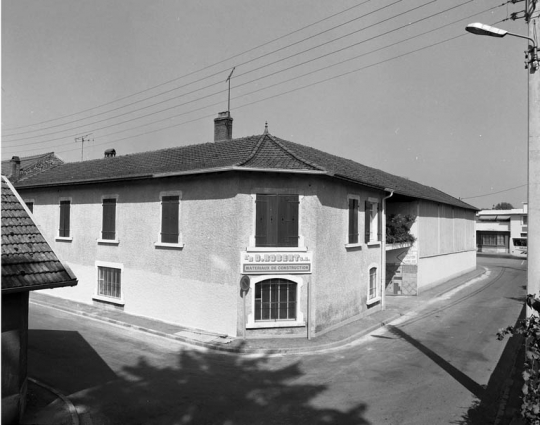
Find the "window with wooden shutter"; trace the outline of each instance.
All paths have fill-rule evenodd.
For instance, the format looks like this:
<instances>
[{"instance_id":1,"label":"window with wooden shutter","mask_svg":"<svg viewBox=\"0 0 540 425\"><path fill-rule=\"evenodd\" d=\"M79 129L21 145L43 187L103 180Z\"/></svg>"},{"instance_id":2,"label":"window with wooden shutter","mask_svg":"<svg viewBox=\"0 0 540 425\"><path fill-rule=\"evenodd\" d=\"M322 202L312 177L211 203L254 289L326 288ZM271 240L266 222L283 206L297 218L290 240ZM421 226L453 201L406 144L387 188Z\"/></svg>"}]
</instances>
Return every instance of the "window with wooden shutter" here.
<instances>
[{"instance_id":1,"label":"window with wooden shutter","mask_svg":"<svg viewBox=\"0 0 540 425\"><path fill-rule=\"evenodd\" d=\"M299 199L299 195L290 195L258 194L256 198L256 211L255 244L258 247L297 247L299 238L298 229Z\"/></svg>"},{"instance_id":2,"label":"window with wooden shutter","mask_svg":"<svg viewBox=\"0 0 540 425\"><path fill-rule=\"evenodd\" d=\"M179 196L162 196L162 209L161 232L161 243L170 243L179 244Z\"/></svg>"},{"instance_id":3,"label":"window with wooden shutter","mask_svg":"<svg viewBox=\"0 0 540 425\"><path fill-rule=\"evenodd\" d=\"M371 240L371 225L372 203L366 200L365 205L365 243L369 243Z\"/></svg>"},{"instance_id":4,"label":"window with wooden shutter","mask_svg":"<svg viewBox=\"0 0 540 425\"><path fill-rule=\"evenodd\" d=\"M61 237L70 237L70 200L64 200L60 202L60 212L59 235Z\"/></svg>"},{"instance_id":5,"label":"window with wooden shutter","mask_svg":"<svg viewBox=\"0 0 540 425\"><path fill-rule=\"evenodd\" d=\"M358 199L349 198L349 223L348 244L354 244L358 243Z\"/></svg>"},{"instance_id":6,"label":"window with wooden shutter","mask_svg":"<svg viewBox=\"0 0 540 425\"><path fill-rule=\"evenodd\" d=\"M107 198L103 200L103 211L102 234L102 239L107 240L115 240L116 236L116 198Z\"/></svg>"}]
</instances>

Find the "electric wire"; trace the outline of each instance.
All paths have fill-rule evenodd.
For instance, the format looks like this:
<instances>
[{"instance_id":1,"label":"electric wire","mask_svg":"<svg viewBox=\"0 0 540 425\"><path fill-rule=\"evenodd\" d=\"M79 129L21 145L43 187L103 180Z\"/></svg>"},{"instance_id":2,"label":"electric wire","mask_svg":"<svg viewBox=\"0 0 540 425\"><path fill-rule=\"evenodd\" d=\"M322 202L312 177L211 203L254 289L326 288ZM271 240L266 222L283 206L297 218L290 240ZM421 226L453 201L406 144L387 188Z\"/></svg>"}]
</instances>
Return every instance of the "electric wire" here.
<instances>
[{"instance_id":1,"label":"electric wire","mask_svg":"<svg viewBox=\"0 0 540 425\"><path fill-rule=\"evenodd\" d=\"M461 200L470 199L488 196L505 192L521 188L527 186L527 184L523 184L525 185L522 185L499 191L495 192L485 193L487 194L478 195L470 197L466 197L460 198Z\"/></svg>"},{"instance_id":2,"label":"electric wire","mask_svg":"<svg viewBox=\"0 0 540 425\"><path fill-rule=\"evenodd\" d=\"M17 127L13 127L4 129L6 131L21 129L67 118L91 111L135 96L155 89L180 80L187 77L214 67L268 45L297 33L313 26L342 14L370 2L372 0L367 0L329 16L271 40L256 46L237 54L199 69L143 90L103 104L67 115L39 122ZM206 78L217 75L224 71L220 71L214 74ZM318 33L309 38L312 38L321 34ZM330 28L335 30L336 27ZM125 107L130 105L124 105Z\"/></svg>"},{"instance_id":3,"label":"electric wire","mask_svg":"<svg viewBox=\"0 0 540 425\"><path fill-rule=\"evenodd\" d=\"M460 35L447 39L437 43L431 44L391 58L331 77L281 93L238 106L236 109L240 109L264 101L291 93L341 77L353 73L376 66L407 55L459 38L468 34L460 34ZM130 139L176 127L211 117L215 114L211 114L203 117L197 118L177 124L122 138L94 145L98 146L109 143L114 143L128 139ZM160 122L167 121L174 117L168 117L161 120L146 124L133 128L122 130L104 135L99 137L107 137L128 131L132 131L136 129ZM175 116L176 117L189 114L222 103L218 103L201 107ZM246 94L233 97L235 99L285 83L281 82L257 90ZM398 44L431 32L437 31L443 26L409 38L393 44ZM444 26L448 26L461 21L462 21L478 14L485 13L485 11L455 21ZM63 150L58 152L66 152L78 150L76 147L75 149ZM62 144L46 148L61 147L67 144ZM286 81L286 82L303 77L299 76ZM376 49L379 50L392 46L393 45ZM302 76L320 71L316 70ZM34 148L29 150L22 150L22 152L35 150ZM324 68L329 68L336 65L330 65ZM491 24L495 25L501 21Z\"/></svg>"},{"instance_id":4,"label":"electric wire","mask_svg":"<svg viewBox=\"0 0 540 425\"><path fill-rule=\"evenodd\" d=\"M244 94L240 96L234 96L232 100L275 87L286 83L342 64L359 58L397 45L436 31L464 20L476 15L487 12L483 11L457 20L436 28L410 37L391 44L347 59L300 75L289 79L272 84ZM181 116L185 115L220 104L222 102L218 102L205 106L158 120L153 122L107 134L100 137L109 137L112 135L135 130L139 128L165 121ZM398 28L391 30L386 33L380 34L369 39L365 40L366 41L373 39L402 28L407 27L430 17L425 17ZM176 106L181 106L201 100L226 91L226 89L188 102ZM244 83L236 87L243 86L281 72L282 70L267 75ZM119 124L113 124L95 129L92 132L108 128L141 118L137 117ZM64 137L26 144L28 145L33 144L41 144L64 139ZM443 11L437 14L445 12Z\"/></svg>"},{"instance_id":5,"label":"electric wire","mask_svg":"<svg viewBox=\"0 0 540 425\"><path fill-rule=\"evenodd\" d=\"M315 82L280 93L247 103L236 107L236 109L240 109L271 99L292 93L345 76L386 63L417 52L448 42L467 35L468 34L461 34L408 52L395 56L388 59L364 66L360 68L353 70ZM173 125L152 130L134 135L107 141L102 143L95 144L92 146L99 146L118 142L154 133L205 119L214 116L214 113L196 118ZM69 152L78 150L78 148L70 149L58 151L59 152ZM200 109L204 109L209 106L200 108ZM64 146L64 144L56 146Z\"/></svg>"},{"instance_id":6,"label":"electric wire","mask_svg":"<svg viewBox=\"0 0 540 425\"><path fill-rule=\"evenodd\" d=\"M351 48L402 29L442 14L471 2L475 0L468 0L468 1L419 19L388 31L320 56L249 81L235 86L238 88L269 77L292 69ZM228 90L224 89L193 100L176 105L134 118L117 123L84 131L97 131L131 122L184 106L197 101L226 92ZM170 99L132 111L84 125L82 128L93 125L126 115L182 97L189 94L192 94L203 89L197 89L171 99ZM298 53L275 61L271 63L254 69L241 74L238 77L245 75L282 61L299 55L320 46L319 45ZM6 142L12 142L36 138L65 132L75 130L82 127L78 126L72 128L40 135L5 141ZM70 136L64 136L60 138L50 139L38 142L18 144L26 146L34 144L41 144L62 139ZM402 13L356 31L354 33L361 31L404 14ZM430 2L406 11L407 13L434 2L438 0L432 0ZM494 9L503 5L499 5L477 13L470 16L474 16ZM419 36L414 36L393 44L395 45ZM441 29L452 24L451 22L436 29ZM220 82L204 87L207 88L220 84ZM322 44L327 44L336 40L335 39ZM341 61L336 64L340 64L347 61ZM303 76L311 74L313 72L301 75ZM350 34L337 38L341 39ZM422 33L426 34L435 30ZM365 56L365 54L354 57ZM291 81L287 80L281 83ZM461 20L470 18L468 17Z\"/></svg>"},{"instance_id":7,"label":"electric wire","mask_svg":"<svg viewBox=\"0 0 540 425\"><path fill-rule=\"evenodd\" d=\"M71 121L66 123L58 124L37 130L32 130L16 133L4 135L4 137L10 137L28 133L32 133L58 127L62 127L71 123L82 121L122 109L142 102L180 89L222 74L223 70L218 71L218 72L183 85L131 103L120 107L87 117ZM396 4L404 0L397 0L392 3L323 31L272 51L258 56L249 60L236 65L236 68L250 63L304 42L323 34L373 14ZM223 82L221 81L209 85L178 96L118 115L84 125L93 125L97 123L116 118L161 104L220 84ZM272 65L286 59L294 57L317 48L331 43L377 25L395 17L402 16L403 12L393 17L374 24L321 44L288 57L265 65L263 67ZM76 127L49 133L9 140L5 140L5 142L12 142L51 135L61 132L74 130ZM432 0L427 3L418 7L411 9L405 13L418 9L439 0ZM233 79L237 78L253 71L235 75ZM471 2L476 0L468 0Z\"/></svg>"}]
</instances>

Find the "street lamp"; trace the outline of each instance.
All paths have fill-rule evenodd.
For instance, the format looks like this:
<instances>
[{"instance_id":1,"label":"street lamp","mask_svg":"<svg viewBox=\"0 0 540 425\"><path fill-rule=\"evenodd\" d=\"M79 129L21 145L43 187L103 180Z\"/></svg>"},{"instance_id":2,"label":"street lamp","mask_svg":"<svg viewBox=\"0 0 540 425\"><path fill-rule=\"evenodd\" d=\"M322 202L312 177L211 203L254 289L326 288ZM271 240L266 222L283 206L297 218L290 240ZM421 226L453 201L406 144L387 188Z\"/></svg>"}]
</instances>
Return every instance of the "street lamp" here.
<instances>
[{"instance_id":1,"label":"street lamp","mask_svg":"<svg viewBox=\"0 0 540 425\"><path fill-rule=\"evenodd\" d=\"M533 45L528 49L531 56L530 64L534 72L539 66L538 53L538 48L534 39L523 35L512 33L508 31L480 23L474 23L466 26L466 31L467 31L476 35L482 35L494 37L501 38L508 35L529 40ZM527 55L525 59L528 59Z\"/></svg>"},{"instance_id":2,"label":"street lamp","mask_svg":"<svg viewBox=\"0 0 540 425\"><path fill-rule=\"evenodd\" d=\"M521 35L480 23L467 24L466 30L474 34L501 38L508 35L529 40L531 44L526 52L526 68L528 68L528 177L528 251L527 274L527 293L540 297L540 76L538 56L538 46L535 39L540 31L540 21L537 14L537 9L540 3L533 2L531 11L529 7L526 8L526 19L529 25L529 36ZM528 314L534 313L529 307Z\"/></svg>"}]
</instances>

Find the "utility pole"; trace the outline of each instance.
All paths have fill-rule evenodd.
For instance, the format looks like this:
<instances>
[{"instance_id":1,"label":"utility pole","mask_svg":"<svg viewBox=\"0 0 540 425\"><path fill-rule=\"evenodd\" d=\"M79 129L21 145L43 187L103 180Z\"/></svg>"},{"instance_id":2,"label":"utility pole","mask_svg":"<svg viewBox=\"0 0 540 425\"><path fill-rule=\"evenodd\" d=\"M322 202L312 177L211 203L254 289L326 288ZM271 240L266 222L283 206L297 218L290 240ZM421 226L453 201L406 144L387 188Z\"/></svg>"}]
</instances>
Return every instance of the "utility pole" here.
<instances>
[{"instance_id":1,"label":"utility pole","mask_svg":"<svg viewBox=\"0 0 540 425\"><path fill-rule=\"evenodd\" d=\"M85 160L84 159L84 143L88 141L92 141L94 140L89 138L92 134L93 133L89 133L89 134L75 138L75 142L81 142L81 161Z\"/></svg>"},{"instance_id":2,"label":"utility pole","mask_svg":"<svg viewBox=\"0 0 540 425\"><path fill-rule=\"evenodd\" d=\"M528 23L528 36L536 42L536 46L530 47L527 60L531 60L528 66L528 167L528 256L527 289L528 294L534 294L540 299L540 70L537 63L533 63L534 58L539 54L531 50L539 45L540 39L540 9L538 0L526 0L525 18ZM535 311L528 308L528 316Z\"/></svg>"}]
</instances>

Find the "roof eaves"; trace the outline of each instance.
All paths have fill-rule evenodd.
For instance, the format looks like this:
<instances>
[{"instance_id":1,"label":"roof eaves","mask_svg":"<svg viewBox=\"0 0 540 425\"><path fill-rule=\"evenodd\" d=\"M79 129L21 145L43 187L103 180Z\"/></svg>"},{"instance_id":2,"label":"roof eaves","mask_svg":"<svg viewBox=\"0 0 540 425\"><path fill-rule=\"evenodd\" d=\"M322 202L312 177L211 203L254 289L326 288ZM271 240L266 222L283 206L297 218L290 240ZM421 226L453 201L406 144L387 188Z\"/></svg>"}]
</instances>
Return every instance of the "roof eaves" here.
<instances>
[{"instance_id":1,"label":"roof eaves","mask_svg":"<svg viewBox=\"0 0 540 425\"><path fill-rule=\"evenodd\" d=\"M27 286L7 288L2 288L1 292L4 294L21 292L47 289L51 289L70 286L76 286L78 282L76 278L68 281L38 285Z\"/></svg>"},{"instance_id":2,"label":"roof eaves","mask_svg":"<svg viewBox=\"0 0 540 425\"><path fill-rule=\"evenodd\" d=\"M16 184L15 187L18 189L27 189L32 188L51 187L64 186L79 185L96 183L109 182L113 182L131 180L138 180L147 178L151 178L154 176L151 174L142 174L138 175L131 175L116 177L110 177L96 178L76 180L69 181L51 182L41 183L27 184L23 181Z\"/></svg>"}]
</instances>

